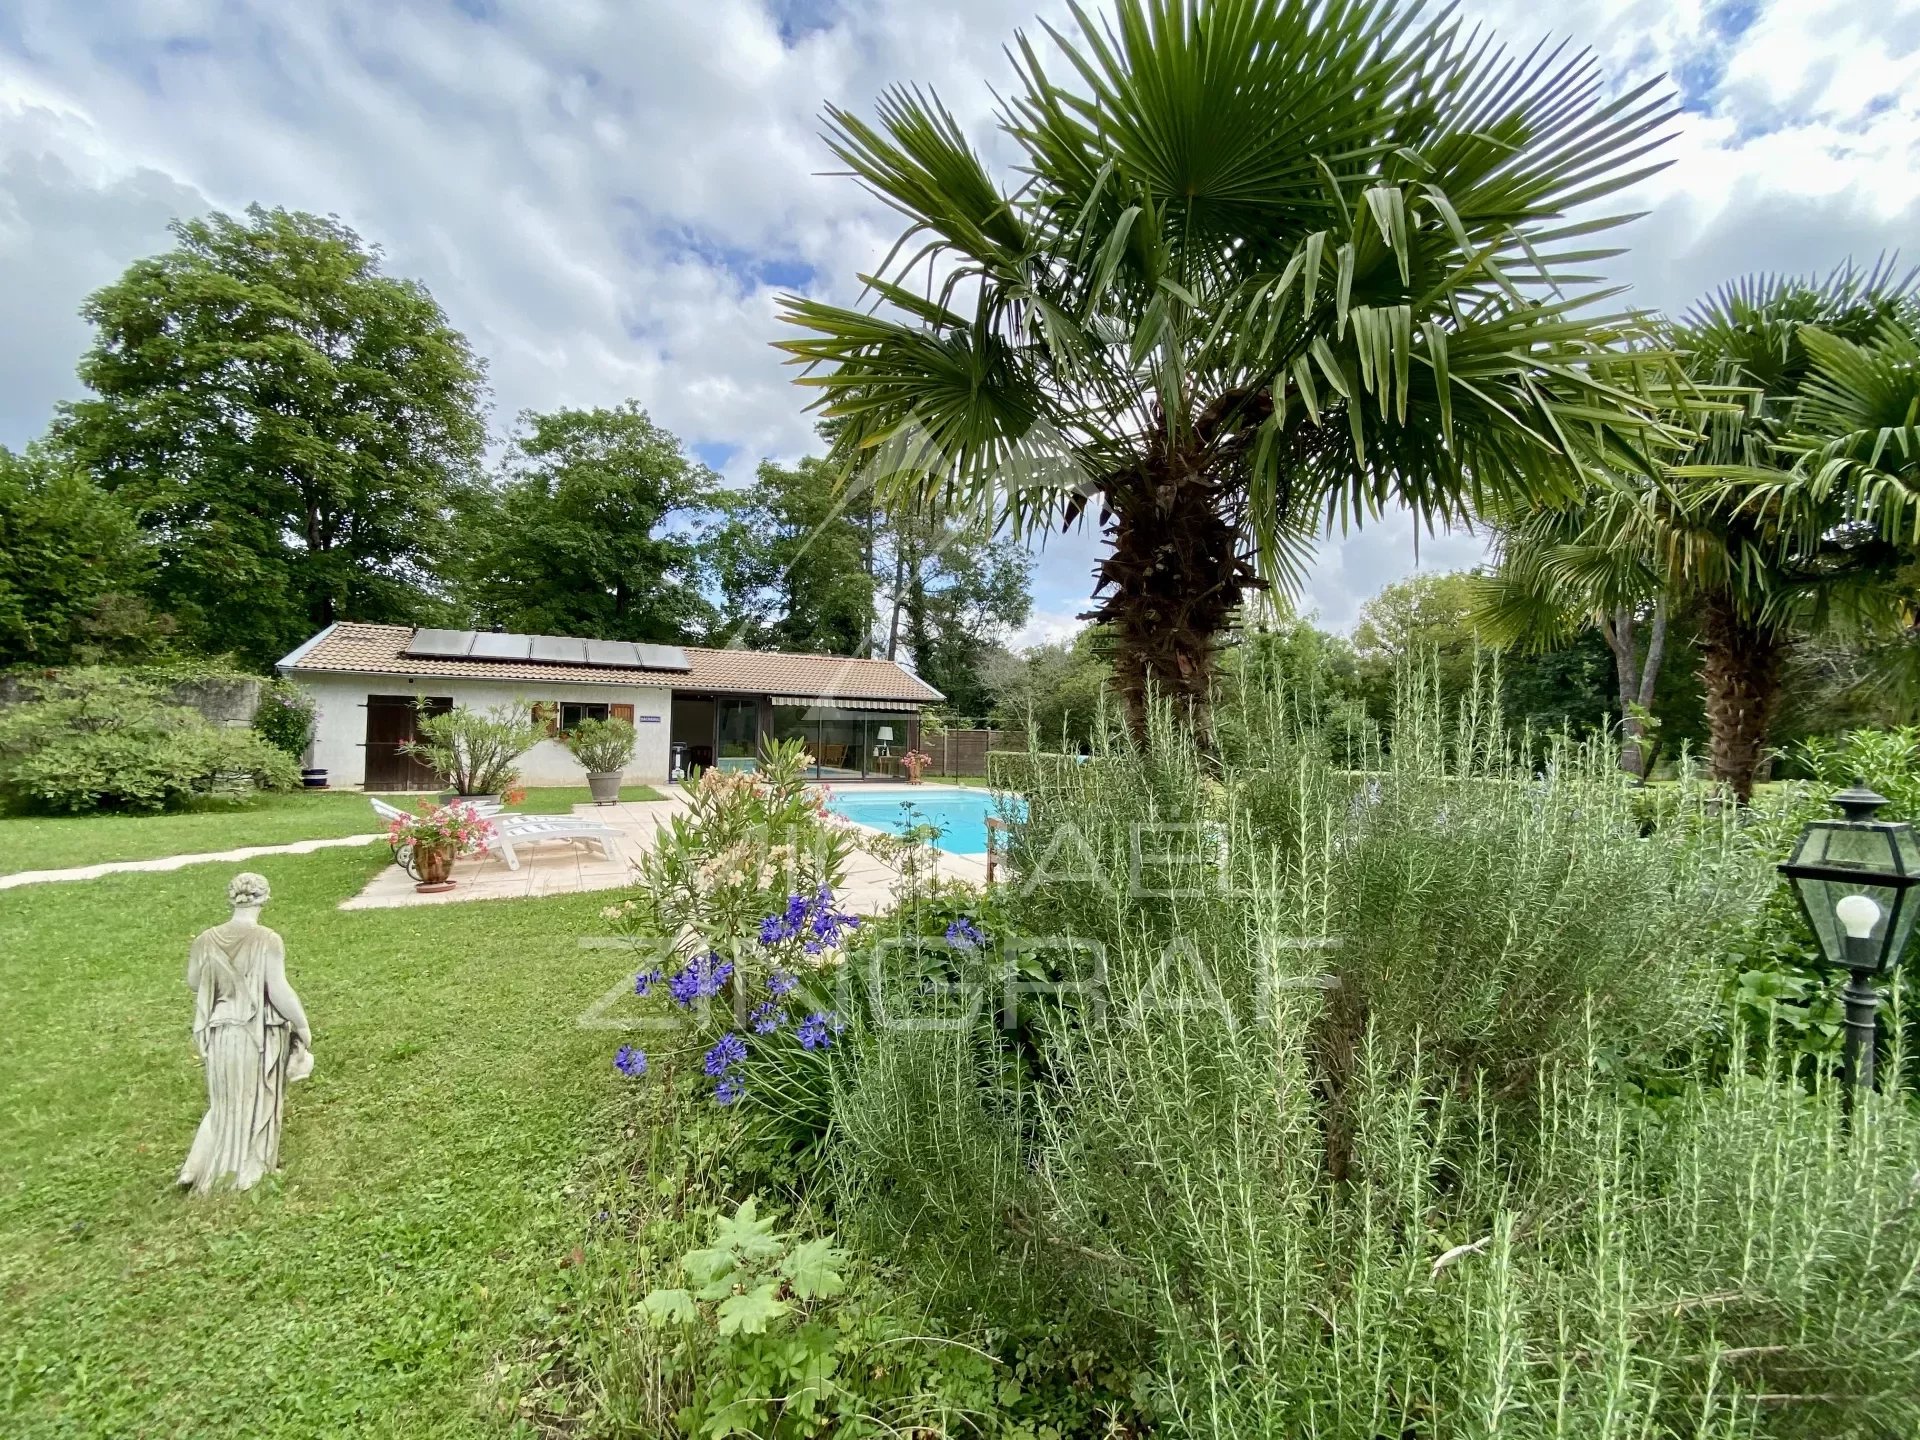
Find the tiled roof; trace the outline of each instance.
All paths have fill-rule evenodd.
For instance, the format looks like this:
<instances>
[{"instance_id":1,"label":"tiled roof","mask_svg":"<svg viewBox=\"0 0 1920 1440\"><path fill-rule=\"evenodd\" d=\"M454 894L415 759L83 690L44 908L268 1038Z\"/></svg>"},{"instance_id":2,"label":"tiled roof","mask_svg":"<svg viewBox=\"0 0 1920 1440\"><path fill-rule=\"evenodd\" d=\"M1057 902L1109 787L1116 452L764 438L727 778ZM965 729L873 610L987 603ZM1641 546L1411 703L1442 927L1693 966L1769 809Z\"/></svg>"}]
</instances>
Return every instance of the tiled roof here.
<instances>
[{"instance_id":1,"label":"tiled roof","mask_svg":"<svg viewBox=\"0 0 1920 1440\"><path fill-rule=\"evenodd\" d=\"M413 633L412 627L339 622L309 640L279 663L283 672L322 672L481 679L535 684L546 679L595 684L666 685L678 690L898 701L911 704L933 703L943 698L942 694L894 661L820 655L683 647L691 671L620 669L522 661L447 660L404 655Z\"/></svg>"}]
</instances>

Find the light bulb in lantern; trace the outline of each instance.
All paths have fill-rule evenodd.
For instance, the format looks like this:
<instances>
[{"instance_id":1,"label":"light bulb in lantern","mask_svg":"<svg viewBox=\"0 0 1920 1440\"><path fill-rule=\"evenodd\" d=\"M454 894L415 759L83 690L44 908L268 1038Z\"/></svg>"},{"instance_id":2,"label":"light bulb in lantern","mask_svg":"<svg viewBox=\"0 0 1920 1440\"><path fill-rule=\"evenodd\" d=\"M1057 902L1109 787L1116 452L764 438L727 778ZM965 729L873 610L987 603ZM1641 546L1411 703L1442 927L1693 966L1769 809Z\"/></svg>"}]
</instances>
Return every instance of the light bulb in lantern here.
<instances>
[{"instance_id":1,"label":"light bulb in lantern","mask_svg":"<svg viewBox=\"0 0 1920 1440\"><path fill-rule=\"evenodd\" d=\"M1843 897L1835 904L1835 914L1846 936L1856 940L1864 940L1870 936L1882 913L1880 906L1867 895L1855 894Z\"/></svg>"}]
</instances>

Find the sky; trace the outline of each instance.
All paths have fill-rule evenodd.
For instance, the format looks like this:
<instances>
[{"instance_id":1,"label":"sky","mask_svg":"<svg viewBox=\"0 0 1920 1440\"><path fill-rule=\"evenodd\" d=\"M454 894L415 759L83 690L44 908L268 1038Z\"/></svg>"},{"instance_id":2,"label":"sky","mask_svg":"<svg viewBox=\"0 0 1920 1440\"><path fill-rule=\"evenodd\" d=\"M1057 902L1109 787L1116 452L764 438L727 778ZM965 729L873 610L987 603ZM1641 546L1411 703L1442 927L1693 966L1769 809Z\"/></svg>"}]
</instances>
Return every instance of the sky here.
<instances>
[{"instance_id":1,"label":"sky","mask_svg":"<svg viewBox=\"0 0 1920 1440\"><path fill-rule=\"evenodd\" d=\"M1002 46L1064 8L1047 0L129 0L8 0L0 9L0 443L18 447L42 432L54 405L79 393L73 366L90 338L77 308L135 258L167 248L170 219L261 203L336 215L383 249L388 271L422 281L487 362L497 434L522 410L638 402L730 481L745 481L761 457L791 460L814 448L804 395L771 345L783 290L847 301L899 232L895 218L832 168L817 118L828 102L865 114L890 84L931 86L991 157L994 92L1011 74ZM1633 303L1678 311L1724 280L1755 270L1811 272L1905 247L1920 259L1920 0L1460 0L1462 13L1516 47L1551 35L1594 50L1619 88L1666 73L1683 104L1663 170L1620 202L1646 215L1623 234L1632 251L1610 265ZM1366 597L1415 569L1472 565L1483 551L1473 535L1420 536L1404 514L1324 543L1299 605L1331 628L1349 628ZM1035 562L1035 614L1016 642L1063 637L1086 605L1097 540L1072 533L1052 538Z\"/></svg>"}]
</instances>

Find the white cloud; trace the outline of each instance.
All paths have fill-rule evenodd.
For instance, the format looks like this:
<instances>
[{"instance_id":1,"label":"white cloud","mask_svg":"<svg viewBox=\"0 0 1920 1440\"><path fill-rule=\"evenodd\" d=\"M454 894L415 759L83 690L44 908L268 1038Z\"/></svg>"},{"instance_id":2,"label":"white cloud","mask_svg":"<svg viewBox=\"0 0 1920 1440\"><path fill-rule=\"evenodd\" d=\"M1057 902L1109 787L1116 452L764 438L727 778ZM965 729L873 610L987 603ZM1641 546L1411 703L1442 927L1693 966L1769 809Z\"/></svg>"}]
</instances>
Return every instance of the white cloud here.
<instances>
[{"instance_id":1,"label":"white cloud","mask_svg":"<svg viewBox=\"0 0 1920 1440\"><path fill-rule=\"evenodd\" d=\"M386 248L389 269L424 281L489 362L500 427L519 409L637 399L690 442L722 448L739 478L763 455L792 458L812 444L811 420L776 351L775 294L796 286L844 299L894 239L896 219L833 170L817 117L829 101L864 114L891 83L934 87L991 157L1008 154L989 126L1008 39L1061 0L710 0L627 4L606 0L460 0L443 8L345 0L150 0L103 14L62 0L15 0L0 16L0 443L20 444L40 431L55 400L74 395L73 365L87 339L77 306L133 259L164 247L169 217L257 202L335 213ZM1672 69L1691 107L1676 123L1671 166L1623 203L1652 212L1627 235L1635 250L1615 266L1639 303L1676 307L1747 269L1823 269L1849 253L1865 260L1913 235L1920 217L1920 7L1861 6L1856 0L1561 0L1550 20L1574 46L1592 45L1619 86ZM1344 625L1362 598L1414 564L1406 521L1327 544L1303 604ZM1085 609L1095 546L1083 536L1054 538L1036 570L1036 635ZM1535 0L1467 0L1462 17L1529 46L1544 27ZM1480 552L1470 536L1423 542L1422 564L1469 564Z\"/></svg>"}]
</instances>

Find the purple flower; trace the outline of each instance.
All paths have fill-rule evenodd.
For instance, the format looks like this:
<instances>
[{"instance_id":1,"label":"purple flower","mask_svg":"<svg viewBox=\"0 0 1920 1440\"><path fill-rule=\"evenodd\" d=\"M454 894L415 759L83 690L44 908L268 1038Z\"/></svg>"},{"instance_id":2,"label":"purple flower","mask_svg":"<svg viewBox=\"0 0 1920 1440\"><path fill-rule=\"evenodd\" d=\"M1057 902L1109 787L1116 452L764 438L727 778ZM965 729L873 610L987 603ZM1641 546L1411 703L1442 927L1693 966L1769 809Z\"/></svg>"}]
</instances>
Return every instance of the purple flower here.
<instances>
[{"instance_id":1,"label":"purple flower","mask_svg":"<svg viewBox=\"0 0 1920 1440\"><path fill-rule=\"evenodd\" d=\"M762 1002L750 1015L750 1025L756 1034L765 1035L775 1032L787 1022L788 1016L784 1009L776 1006L773 1000Z\"/></svg>"},{"instance_id":2,"label":"purple flower","mask_svg":"<svg viewBox=\"0 0 1920 1440\"><path fill-rule=\"evenodd\" d=\"M776 969L769 975L767 983L769 991L776 997L783 997L791 993L798 985L798 977L785 971Z\"/></svg>"},{"instance_id":3,"label":"purple flower","mask_svg":"<svg viewBox=\"0 0 1920 1440\"><path fill-rule=\"evenodd\" d=\"M986 936L965 916L953 921L946 929L945 936L948 943L955 948L965 950L978 950L986 944Z\"/></svg>"},{"instance_id":4,"label":"purple flower","mask_svg":"<svg viewBox=\"0 0 1920 1440\"><path fill-rule=\"evenodd\" d=\"M746 1094L744 1083L732 1076L726 1076L719 1081L714 1090L714 1100L720 1106L731 1106Z\"/></svg>"},{"instance_id":5,"label":"purple flower","mask_svg":"<svg viewBox=\"0 0 1920 1440\"><path fill-rule=\"evenodd\" d=\"M663 977L662 971L657 968L650 971L642 973L636 976L635 985L635 994L641 997L647 997L654 986L662 983Z\"/></svg>"},{"instance_id":6,"label":"purple flower","mask_svg":"<svg viewBox=\"0 0 1920 1440\"><path fill-rule=\"evenodd\" d=\"M627 1045L622 1045L617 1052L613 1062L615 1068L623 1074L631 1078L636 1078L646 1073L648 1064L646 1053Z\"/></svg>"},{"instance_id":7,"label":"purple flower","mask_svg":"<svg viewBox=\"0 0 1920 1440\"><path fill-rule=\"evenodd\" d=\"M840 1033L845 1027L833 1012L816 1012L801 1022L795 1031L802 1048L809 1050L824 1049L830 1046L833 1035Z\"/></svg>"},{"instance_id":8,"label":"purple flower","mask_svg":"<svg viewBox=\"0 0 1920 1440\"><path fill-rule=\"evenodd\" d=\"M776 914L762 920L759 930L759 940L762 945L771 946L789 938L793 932L784 915Z\"/></svg>"},{"instance_id":9,"label":"purple flower","mask_svg":"<svg viewBox=\"0 0 1920 1440\"><path fill-rule=\"evenodd\" d=\"M684 1007L690 1007L695 1001L712 997L720 993L735 971L731 961L720 961L718 956L711 953L691 961L667 981L669 991L674 1001Z\"/></svg>"},{"instance_id":10,"label":"purple flower","mask_svg":"<svg viewBox=\"0 0 1920 1440\"><path fill-rule=\"evenodd\" d=\"M705 1054L704 1063L705 1074L716 1077L724 1075L731 1067L744 1061L747 1053L744 1039L729 1031Z\"/></svg>"}]
</instances>

